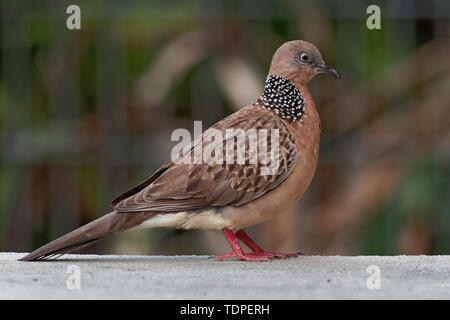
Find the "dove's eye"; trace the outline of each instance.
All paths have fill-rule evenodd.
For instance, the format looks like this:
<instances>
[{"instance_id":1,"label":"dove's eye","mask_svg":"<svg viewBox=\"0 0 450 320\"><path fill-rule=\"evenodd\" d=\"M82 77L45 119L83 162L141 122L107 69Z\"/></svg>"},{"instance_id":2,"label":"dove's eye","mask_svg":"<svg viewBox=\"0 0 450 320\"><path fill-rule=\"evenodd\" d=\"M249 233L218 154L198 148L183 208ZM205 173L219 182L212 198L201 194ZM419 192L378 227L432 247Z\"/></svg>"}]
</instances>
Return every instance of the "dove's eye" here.
<instances>
[{"instance_id":1,"label":"dove's eye","mask_svg":"<svg viewBox=\"0 0 450 320\"><path fill-rule=\"evenodd\" d=\"M299 56L300 61L305 62L307 62L309 60L309 56L305 53L301 53Z\"/></svg>"}]
</instances>

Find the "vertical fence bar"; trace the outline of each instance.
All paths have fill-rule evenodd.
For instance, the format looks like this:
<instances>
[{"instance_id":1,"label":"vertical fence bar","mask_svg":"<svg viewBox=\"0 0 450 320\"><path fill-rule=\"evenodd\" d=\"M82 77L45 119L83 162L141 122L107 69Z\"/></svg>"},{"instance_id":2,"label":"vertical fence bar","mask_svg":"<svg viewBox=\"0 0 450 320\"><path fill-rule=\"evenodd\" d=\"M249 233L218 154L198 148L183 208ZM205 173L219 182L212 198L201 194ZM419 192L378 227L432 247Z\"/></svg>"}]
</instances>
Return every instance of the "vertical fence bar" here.
<instances>
[{"instance_id":1,"label":"vertical fence bar","mask_svg":"<svg viewBox=\"0 0 450 320\"><path fill-rule=\"evenodd\" d=\"M80 44L81 30L68 30L64 20L58 17L66 18L65 9L67 8L53 1L50 12L54 12L54 19L50 18L50 42L48 67L49 75L49 93L50 117L47 130L49 130L50 137L58 136L64 146L63 153L56 155L49 161L50 169L50 193L49 206L51 222L50 234L51 238L58 236L79 225L80 220L80 180L79 176L80 160L80 154L79 137L76 131L76 126L80 118L80 89L78 73L80 66Z\"/></svg>"},{"instance_id":2,"label":"vertical fence bar","mask_svg":"<svg viewBox=\"0 0 450 320\"><path fill-rule=\"evenodd\" d=\"M30 162L32 149L31 87L30 64L30 26L29 13L25 3L15 2L3 2L1 15L2 21L2 61L3 103L2 113L3 119L0 129L2 170L9 172L2 175L2 190L16 190L16 197L6 191L2 198L2 209L9 209L0 213L5 224L0 230L3 230L4 249L13 250L22 250L29 247L32 237L32 222L33 210ZM24 158L18 159L21 155Z\"/></svg>"}]
</instances>

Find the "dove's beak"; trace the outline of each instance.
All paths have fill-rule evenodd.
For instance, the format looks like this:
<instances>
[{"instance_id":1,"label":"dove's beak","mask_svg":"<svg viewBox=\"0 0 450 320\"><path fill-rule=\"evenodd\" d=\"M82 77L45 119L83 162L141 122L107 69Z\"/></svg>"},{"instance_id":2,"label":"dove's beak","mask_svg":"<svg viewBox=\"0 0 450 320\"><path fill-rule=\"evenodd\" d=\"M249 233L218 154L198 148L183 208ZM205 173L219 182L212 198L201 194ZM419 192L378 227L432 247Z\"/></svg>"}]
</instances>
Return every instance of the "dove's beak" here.
<instances>
[{"instance_id":1,"label":"dove's beak","mask_svg":"<svg viewBox=\"0 0 450 320\"><path fill-rule=\"evenodd\" d=\"M316 64L316 67L322 72L330 74L339 79L341 78L340 74L334 69L332 68L328 65L324 63L320 63L322 64Z\"/></svg>"}]
</instances>

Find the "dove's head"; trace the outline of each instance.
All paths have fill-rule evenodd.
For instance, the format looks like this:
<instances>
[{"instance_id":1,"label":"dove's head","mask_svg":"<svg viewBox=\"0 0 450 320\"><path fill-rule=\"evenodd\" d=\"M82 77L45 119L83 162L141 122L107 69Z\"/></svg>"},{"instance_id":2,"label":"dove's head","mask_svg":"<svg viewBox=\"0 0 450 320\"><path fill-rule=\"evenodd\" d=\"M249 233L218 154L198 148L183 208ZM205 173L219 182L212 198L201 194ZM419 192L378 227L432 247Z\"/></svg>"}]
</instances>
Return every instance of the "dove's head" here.
<instances>
[{"instance_id":1,"label":"dove's head","mask_svg":"<svg viewBox=\"0 0 450 320\"><path fill-rule=\"evenodd\" d=\"M308 42L300 40L295 40L293 41L287 42L277 49L273 57L269 72L269 75L275 75L289 79L291 82L304 85L317 74L322 73L327 73L336 77L337 78L341 78L337 71L326 64L317 48L312 44Z\"/></svg>"}]
</instances>

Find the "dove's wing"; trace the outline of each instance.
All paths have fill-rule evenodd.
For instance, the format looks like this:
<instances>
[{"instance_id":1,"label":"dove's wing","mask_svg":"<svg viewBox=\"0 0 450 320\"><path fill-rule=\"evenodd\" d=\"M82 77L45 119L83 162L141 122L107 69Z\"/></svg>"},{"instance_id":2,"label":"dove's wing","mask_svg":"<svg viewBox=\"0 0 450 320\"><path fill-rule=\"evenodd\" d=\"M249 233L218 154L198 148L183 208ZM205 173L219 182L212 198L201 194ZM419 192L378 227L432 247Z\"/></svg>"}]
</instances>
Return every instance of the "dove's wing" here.
<instances>
[{"instance_id":1,"label":"dove's wing","mask_svg":"<svg viewBox=\"0 0 450 320\"><path fill-rule=\"evenodd\" d=\"M187 156L193 162L189 164L169 162L144 182L115 199L112 203L118 212L136 212L148 211L164 213L177 212L198 209L208 207L216 207L230 205L239 206L249 202L259 197L280 185L289 175L294 167L297 159L297 153L294 135L281 119L267 116L267 112L257 106L249 106L233 114L219 122L203 133L202 138L206 137L214 129L220 131L223 139L214 143L221 144L223 152L223 164L205 161L198 164L193 163L195 155L193 143ZM249 129L256 129L255 133L262 148L255 149L248 137L243 141L226 135L226 129L242 129L244 133ZM268 170L269 166L262 163L258 150L268 149L266 154L270 157L273 146L273 141L278 145L278 157L270 165L274 170L269 174L263 174L264 170ZM245 162L230 164L226 162L227 143L233 142L233 153L237 149L243 151ZM202 139L203 151L210 146L210 151L214 149L211 144L211 139ZM264 140L260 137L258 133L265 129L267 136ZM210 152L210 161L216 153ZM278 139L272 141L274 135L278 135ZM252 161L255 157L255 151L258 161Z\"/></svg>"}]
</instances>

